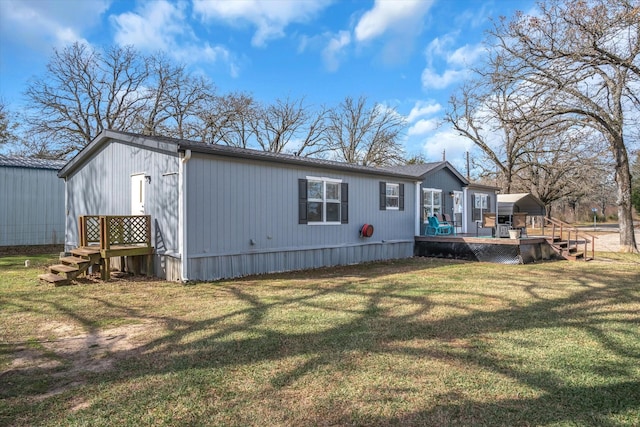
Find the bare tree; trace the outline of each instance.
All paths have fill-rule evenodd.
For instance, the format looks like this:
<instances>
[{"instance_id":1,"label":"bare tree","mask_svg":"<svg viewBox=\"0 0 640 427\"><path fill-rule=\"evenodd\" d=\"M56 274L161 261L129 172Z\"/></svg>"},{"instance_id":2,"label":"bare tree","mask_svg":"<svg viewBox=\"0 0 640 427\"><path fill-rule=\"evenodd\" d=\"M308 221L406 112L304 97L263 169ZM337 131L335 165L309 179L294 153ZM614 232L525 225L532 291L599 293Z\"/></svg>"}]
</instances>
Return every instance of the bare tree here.
<instances>
[{"instance_id":1,"label":"bare tree","mask_svg":"<svg viewBox=\"0 0 640 427\"><path fill-rule=\"evenodd\" d=\"M357 101L348 96L338 107L328 112L328 129L329 147L338 159L349 163L367 166L383 166L401 163L405 162L403 149L399 141L400 136L406 125L404 118L391 109L378 104L368 108L366 97L360 97Z\"/></svg>"},{"instance_id":2,"label":"bare tree","mask_svg":"<svg viewBox=\"0 0 640 427\"><path fill-rule=\"evenodd\" d=\"M18 125L14 118L14 114L10 111L4 101L0 99L0 146L14 142L17 137L15 133Z\"/></svg>"},{"instance_id":3,"label":"bare tree","mask_svg":"<svg viewBox=\"0 0 640 427\"><path fill-rule=\"evenodd\" d=\"M638 65L640 50L639 6L630 0L570 0L566 1L550 0L539 4L539 13L534 16L517 14L512 21L501 20L491 32L494 49L490 57L494 72L492 78L499 81L518 82L522 96L527 102L523 107L526 119L544 122L561 120L590 127L601 134L607 142L614 162L620 235L621 251L638 252L633 229L631 202L631 180L625 135L629 132L632 116L629 111L633 108L637 114L639 105L637 94L639 80ZM527 105L545 105L545 111L526 111Z\"/></svg>"},{"instance_id":4,"label":"bare tree","mask_svg":"<svg viewBox=\"0 0 640 427\"><path fill-rule=\"evenodd\" d=\"M583 198L592 196L601 189L602 177L607 175L607 158L603 159L599 150L593 150L595 143L590 146L586 142L593 137L586 129L583 133L575 129L571 131L559 129L555 135L547 135L543 138L534 140L530 150L526 154L522 160L522 166L517 178L518 185L524 191L530 192L536 196L545 204L548 216L551 216L552 208L557 201L571 200L575 203ZM583 166L589 163L589 167Z\"/></svg>"},{"instance_id":5,"label":"bare tree","mask_svg":"<svg viewBox=\"0 0 640 427\"><path fill-rule=\"evenodd\" d=\"M483 153L488 163L481 164L485 176L497 175L496 179L502 182L502 190L506 193L512 192L514 183L522 168L526 167L526 159L535 148L533 142L542 138L548 133L536 123L525 119L520 103L522 102L517 86L512 82L497 82L497 84L488 84L486 80L491 80L491 73L479 73L477 80L462 87L459 94L453 95L450 100L450 106L445 118L459 134L471 140Z\"/></svg>"},{"instance_id":6,"label":"bare tree","mask_svg":"<svg viewBox=\"0 0 640 427\"><path fill-rule=\"evenodd\" d=\"M289 152L299 156L316 156L327 150L326 139L326 110L321 110L317 114L310 112L310 108L304 105L304 99L292 100L288 98L284 100L278 98L274 104L261 107L252 124L255 136L258 144L262 150L278 153Z\"/></svg>"},{"instance_id":7,"label":"bare tree","mask_svg":"<svg viewBox=\"0 0 640 427\"><path fill-rule=\"evenodd\" d=\"M172 64L163 56L144 57L131 47L110 47L101 52L78 42L61 50L55 50L48 64L46 73L30 82L25 93L32 113L28 120L31 133L41 141L50 141L48 150L64 157L81 149L105 129L139 132L154 135L163 135L183 138L202 133L198 128L204 126L196 114L213 95L213 88L205 79L192 77L186 73L184 66Z\"/></svg>"},{"instance_id":8,"label":"bare tree","mask_svg":"<svg viewBox=\"0 0 640 427\"><path fill-rule=\"evenodd\" d=\"M199 115L204 124L201 132L200 139L207 144L222 144L235 147L248 148L254 138L254 131L251 125L256 119L258 107L252 96L245 93L232 93L216 97L199 109Z\"/></svg>"},{"instance_id":9,"label":"bare tree","mask_svg":"<svg viewBox=\"0 0 640 427\"><path fill-rule=\"evenodd\" d=\"M161 135L184 139L195 139L201 132L204 125L198 112L205 108L214 98L214 86L201 76L193 77L186 73L184 65L174 65L167 58L160 54L148 58L149 70L149 80L154 84L147 89L145 95L148 99L143 110L140 114L140 119L143 123L142 133L152 135Z\"/></svg>"},{"instance_id":10,"label":"bare tree","mask_svg":"<svg viewBox=\"0 0 640 427\"><path fill-rule=\"evenodd\" d=\"M63 156L81 149L105 128L121 130L132 129L137 114L143 106L143 101L138 94L148 75L146 65L131 47L122 48L114 47L102 54L80 43L76 43L62 50L55 50L52 58L47 66L47 74L28 83L26 94L34 114L28 119L31 129L44 140L55 141L56 150Z\"/></svg>"}]
</instances>

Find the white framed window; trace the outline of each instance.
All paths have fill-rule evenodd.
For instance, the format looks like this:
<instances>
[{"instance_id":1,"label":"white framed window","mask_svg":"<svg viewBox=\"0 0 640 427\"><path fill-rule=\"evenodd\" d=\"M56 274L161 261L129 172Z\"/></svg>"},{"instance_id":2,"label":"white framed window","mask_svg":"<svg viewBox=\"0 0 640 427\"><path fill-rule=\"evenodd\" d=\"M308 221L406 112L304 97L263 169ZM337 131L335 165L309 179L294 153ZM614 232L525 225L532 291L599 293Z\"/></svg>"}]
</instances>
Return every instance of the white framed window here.
<instances>
[{"instance_id":1,"label":"white framed window","mask_svg":"<svg viewBox=\"0 0 640 427\"><path fill-rule=\"evenodd\" d=\"M473 199L472 221L481 221L483 216L483 212L489 212L489 195L482 193L476 193L472 195Z\"/></svg>"},{"instance_id":2,"label":"white framed window","mask_svg":"<svg viewBox=\"0 0 640 427\"><path fill-rule=\"evenodd\" d=\"M400 202L400 185L395 183L386 183L386 195L385 199L386 205L386 210L399 210L400 205L399 200Z\"/></svg>"},{"instance_id":3,"label":"white framed window","mask_svg":"<svg viewBox=\"0 0 640 427\"><path fill-rule=\"evenodd\" d=\"M426 223L428 216L432 216L438 213L442 213L442 189L425 188L423 190L423 219Z\"/></svg>"},{"instance_id":4,"label":"white framed window","mask_svg":"<svg viewBox=\"0 0 640 427\"><path fill-rule=\"evenodd\" d=\"M341 180L327 178L307 177L307 223L312 224L341 224Z\"/></svg>"},{"instance_id":5,"label":"white framed window","mask_svg":"<svg viewBox=\"0 0 640 427\"><path fill-rule=\"evenodd\" d=\"M488 194L476 193L475 195L474 208L477 209L487 210L488 208Z\"/></svg>"}]
</instances>

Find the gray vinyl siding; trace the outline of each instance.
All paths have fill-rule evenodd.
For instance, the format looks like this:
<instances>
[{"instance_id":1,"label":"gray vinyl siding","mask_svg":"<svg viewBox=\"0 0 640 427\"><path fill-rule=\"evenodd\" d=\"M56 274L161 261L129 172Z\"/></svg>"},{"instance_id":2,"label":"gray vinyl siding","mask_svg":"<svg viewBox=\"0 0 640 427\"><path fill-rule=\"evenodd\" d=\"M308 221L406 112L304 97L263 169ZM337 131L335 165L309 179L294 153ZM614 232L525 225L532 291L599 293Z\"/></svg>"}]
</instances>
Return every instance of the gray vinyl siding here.
<instances>
[{"instance_id":1,"label":"gray vinyl siding","mask_svg":"<svg viewBox=\"0 0 640 427\"><path fill-rule=\"evenodd\" d=\"M484 212L491 212L495 213L497 204L497 194L495 190L483 189L479 189L469 188L466 195L466 204L468 208L468 212L466 216L467 226L468 233L475 233L478 231L476 222L473 218L472 214L474 206L474 198L476 193L481 194L486 194L489 196L488 205L488 210ZM486 230L481 230L484 231L486 235Z\"/></svg>"},{"instance_id":2,"label":"gray vinyl siding","mask_svg":"<svg viewBox=\"0 0 640 427\"><path fill-rule=\"evenodd\" d=\"M50 169L38 169L18 167L0 167L0 246L22 246L60 244L64 242L65 225L64 214L64 182L57 177L57 171Z\"/></svg>"},{"instance_id":3,"label":"gray vinyl siding","mask_svg":"<svg viewBox=\"0 0 640 427\"><path fill-rule=\"evenodd\" d=\"M411 182L388 178L288 165L195 154L186 165L187 193L186 197L188 280L211 280L221 278L362 262L373 260L408 257L413 255L414 226L413 217L414 195ZM298 180L309 176L340 179L349 185L349 223L337 225L298 224ZM405 211L379 211L379 181L405 183ZM365 223L372 224L375 229L372 238L359 238L359 229Z\"/></svg>"},{"instance_id":4,"label":"gray vinyl siding","mask_svg":"<svg viewBox=\"0 0 640 427\"><path fill-rule=\"evenodd\" d=\"M159 255L155 262L156 274L164 277L165 273L159 270L166 264L160 257L167 255L178 257L178 183L179 161L178 154L166 151L146 149L116 141L112 141L101 148L73 174L67 178L67 195L68 199L66 221L66 246L68 250L78 245L78 216L83 215L131 215L131 175L141 173L150 177L150 182L145 182L145 214L151 215L152 223L152 243Z\"/></svg>"},{"instance_id":5,"label":"gray vinyl siding","mask_svg":"<svg viewBox=\"0 0 640 427\"><path fill-rule=\"evenodd\" d=\"M452 198L450 196L450 192L455 191L462 191L462 187L463 183L453 174L448 169L441 169L427 176L421 184L421 195L422 193L422 188L442 189L442 213L452 214L453 202ZM423 224L427 219L422 217L423 208L420 209L421 221ZM418 203L422 203L421 199Z\"/></svg>"}]
</instances>

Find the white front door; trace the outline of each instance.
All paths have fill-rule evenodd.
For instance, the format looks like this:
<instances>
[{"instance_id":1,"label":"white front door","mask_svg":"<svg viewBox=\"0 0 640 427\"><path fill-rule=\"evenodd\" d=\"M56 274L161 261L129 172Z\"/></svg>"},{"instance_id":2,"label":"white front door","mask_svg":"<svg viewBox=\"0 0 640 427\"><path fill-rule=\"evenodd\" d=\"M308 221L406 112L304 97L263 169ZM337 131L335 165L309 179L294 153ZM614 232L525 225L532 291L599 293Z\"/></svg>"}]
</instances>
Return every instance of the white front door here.
<instances>
[{"instance_id":1,"label":"white front door","mask_svg":"<svg viewBox=\"0 0 640 427\"><path fill-rule=\"evenodd\" d=\"M145 214L145 208L144 204L145 200L145 174L137 174L131 176L131 215L141 215Z\"/></svg>"},{"instance_id":2,"label":"white front door","mask_svg":"<svg viewBox=\"0 0 640 427\"><path fill-rule=\"evenodd\" d=\"M463 216L463 191L453 191L453 213L452 217L458 232L462 232L464 214Z\"/></svg>"}]
</instances>

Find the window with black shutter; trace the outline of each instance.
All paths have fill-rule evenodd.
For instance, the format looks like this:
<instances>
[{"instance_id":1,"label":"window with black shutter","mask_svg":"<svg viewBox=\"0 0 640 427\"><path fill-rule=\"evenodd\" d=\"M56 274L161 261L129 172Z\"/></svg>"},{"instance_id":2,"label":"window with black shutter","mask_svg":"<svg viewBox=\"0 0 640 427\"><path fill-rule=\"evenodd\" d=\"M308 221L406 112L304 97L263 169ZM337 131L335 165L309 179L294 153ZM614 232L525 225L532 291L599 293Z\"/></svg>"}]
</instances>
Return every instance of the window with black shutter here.
<instances>
[{"instance_id":1,"label":"window with black shutter","mask_svg":"<svg viewBox=\"0 0 640 427\"><path fill-rule=\"evenodd\" d=\"M379 182L379 210L404 210L404 184L383 182Z\"/></svg>"},{"instance_id":2,"label":"window with black shutter","mask_svg":"<svg viewBox=\"0 0 640 427\"><path fill-rule=\"evenodd\" d=\"M326 178L307 177L307 179L298 179L299 224L343 224L348 223L348 184L336 179Z\"/></svg>"}]
</instances>

